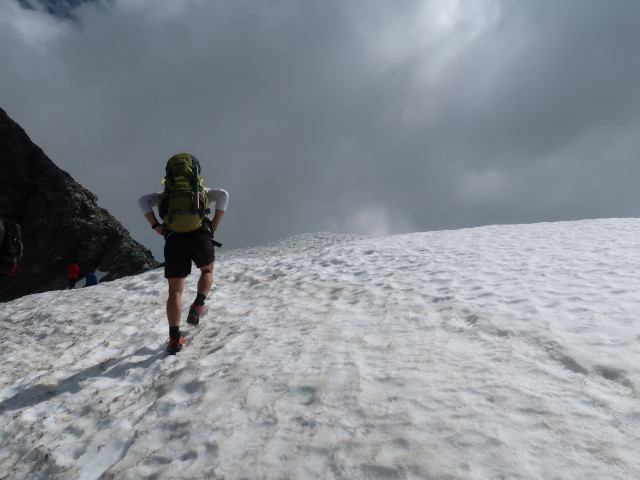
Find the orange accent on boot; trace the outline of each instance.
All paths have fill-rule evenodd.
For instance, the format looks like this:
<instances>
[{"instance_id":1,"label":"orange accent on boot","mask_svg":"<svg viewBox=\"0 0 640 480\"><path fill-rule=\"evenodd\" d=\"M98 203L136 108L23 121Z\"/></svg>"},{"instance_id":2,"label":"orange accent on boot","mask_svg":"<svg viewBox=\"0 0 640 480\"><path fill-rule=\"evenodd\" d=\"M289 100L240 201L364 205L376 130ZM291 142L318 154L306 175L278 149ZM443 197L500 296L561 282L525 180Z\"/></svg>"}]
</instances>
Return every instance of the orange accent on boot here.
<instances>
[{"instance_id":1,"label":"orange accent on boot","mask_svg":"<svg viewBox=\"0 0 640 480\"><path fill-rule=\"evenodd\" d=\"M183 340L182 336L180 336L177 342L172 338L170 337L168 341L167 351L172 354L176 353L182 350L183 346Z\"/></svg>"}]
</instances>

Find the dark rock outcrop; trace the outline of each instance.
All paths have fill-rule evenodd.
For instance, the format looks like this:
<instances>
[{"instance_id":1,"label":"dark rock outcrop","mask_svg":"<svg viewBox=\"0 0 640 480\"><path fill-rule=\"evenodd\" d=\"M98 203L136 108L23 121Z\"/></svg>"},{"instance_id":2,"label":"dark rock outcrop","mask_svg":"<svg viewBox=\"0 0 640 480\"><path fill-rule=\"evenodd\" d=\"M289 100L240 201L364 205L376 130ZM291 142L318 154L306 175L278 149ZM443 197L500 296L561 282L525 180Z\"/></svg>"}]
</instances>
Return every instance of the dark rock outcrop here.
<instances>
[{"instance_id":1,"label":"dark rock outcrop","mask_svg":"<svg viewBox=\"0 0 640 480\"><path fill-rule=\"evenodd\" d=\"M79 184L66 172L57 167L29 138L23 129L0 108L0 215L19 223L23 230L24 256L18 270L14 276L0 281L0 301L7 301L27 294L66 288L66 267L75 260L81 266L81 277L91 267L107 273L102 282L140 273L159 266L150 251L131 238L129 232L106 210L97 206L97 197Z\"/></svg>"}]
</instances>

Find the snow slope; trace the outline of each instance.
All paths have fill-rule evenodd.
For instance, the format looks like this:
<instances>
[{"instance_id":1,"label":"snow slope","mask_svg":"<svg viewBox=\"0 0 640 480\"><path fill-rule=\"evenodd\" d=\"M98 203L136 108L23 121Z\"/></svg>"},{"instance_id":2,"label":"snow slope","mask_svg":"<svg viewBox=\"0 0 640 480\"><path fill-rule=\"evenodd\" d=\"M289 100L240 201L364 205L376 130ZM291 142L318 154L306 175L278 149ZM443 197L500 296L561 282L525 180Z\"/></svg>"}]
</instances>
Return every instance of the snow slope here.
<instances>
[{"instance_id":1,"label":"snow slope","mask_svg":"<svg viewBox=\"0 0 640 480\"><path fill-rule=\"evenodd\" d=\"M192 343L175 358L164 353L167 327L164 311L165 283L161 269L91 288L32 295L0 306L3 333L0 375L0 478L78 478L373 479L380 478L423 479L549 478L640 479L638 448L640 441L640 219L610 219L530 225L499 226L374 238L321 234L296 237L261 248L220 252L208 313L199 327L183 326ZM185 307L194 299L196 275L188 278Z\"/></svg>"}]
</instances>

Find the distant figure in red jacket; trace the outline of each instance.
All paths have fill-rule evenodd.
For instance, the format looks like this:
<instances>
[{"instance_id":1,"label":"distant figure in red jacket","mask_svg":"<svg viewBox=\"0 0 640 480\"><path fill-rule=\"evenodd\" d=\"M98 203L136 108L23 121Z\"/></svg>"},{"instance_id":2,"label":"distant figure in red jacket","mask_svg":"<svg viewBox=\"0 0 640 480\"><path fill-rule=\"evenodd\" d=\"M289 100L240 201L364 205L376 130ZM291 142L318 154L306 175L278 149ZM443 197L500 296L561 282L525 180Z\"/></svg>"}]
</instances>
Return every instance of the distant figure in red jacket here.
<instances>
[{"instance_id":1,"label":"distant figure in red jacket","mask_svg":"<svg viewBox=\"0 0 640 480\"><path fill-rule=\"evenodd\" d=\"M74 289L76 283L80 272L80 269L78 264L74 262L68 266L67 270L69 286L69 289Z\"/></svg>"}]
</instances>

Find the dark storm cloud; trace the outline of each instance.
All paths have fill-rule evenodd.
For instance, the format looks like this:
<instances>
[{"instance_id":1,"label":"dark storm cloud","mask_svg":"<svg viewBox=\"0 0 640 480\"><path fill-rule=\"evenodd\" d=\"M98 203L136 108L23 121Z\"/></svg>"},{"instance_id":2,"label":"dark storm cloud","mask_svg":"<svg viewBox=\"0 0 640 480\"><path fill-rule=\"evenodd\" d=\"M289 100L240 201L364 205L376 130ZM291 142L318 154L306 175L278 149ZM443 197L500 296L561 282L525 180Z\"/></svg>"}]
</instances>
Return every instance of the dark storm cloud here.
<instances>
[{"instance_id":1,"label":"dark storm cloud","mask_svg":"<svg viewBox=\"0 0 640 480\"><path fill-rule=\"evenodd\" d=\"M634 1L405 1L348 1L299 2L141 1L115 3L109 11L83 7L75 11L83 25L61 22L44 15L3 4L0 23L1 103L55 162L94 192L139 240L158 251L160 241L150 236L134 202L140 194L158 189L165 158L179 151L189 151L201 158L208 183L229 189L232 201L219 236L230 246L256 245L293 234L324 230L375 234L505 223L637 215L638 132L640 69L638 59L640 4Z\"/></svg>"}]
</instances>

